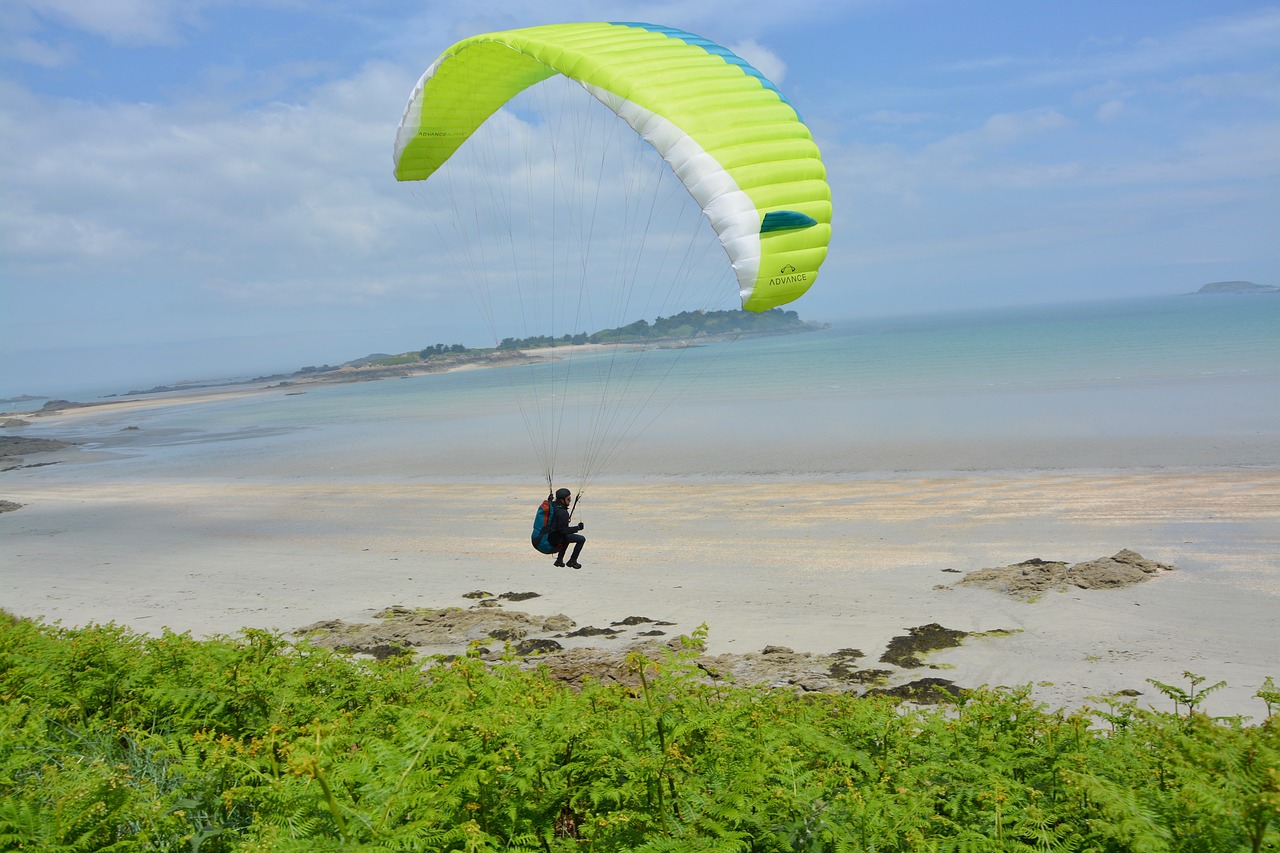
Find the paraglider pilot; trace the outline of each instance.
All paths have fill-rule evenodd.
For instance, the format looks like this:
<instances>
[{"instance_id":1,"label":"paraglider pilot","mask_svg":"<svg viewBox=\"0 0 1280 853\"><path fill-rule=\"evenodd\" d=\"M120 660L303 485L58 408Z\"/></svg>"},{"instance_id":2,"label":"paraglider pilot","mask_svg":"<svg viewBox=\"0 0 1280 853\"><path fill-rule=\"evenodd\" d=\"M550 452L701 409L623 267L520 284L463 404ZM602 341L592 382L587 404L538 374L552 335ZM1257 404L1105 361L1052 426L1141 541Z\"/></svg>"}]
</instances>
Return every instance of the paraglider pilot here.
<instances>
[{"instance_id":1,"label":"paraglider pilot","mask_svg":"<svg viewBox=\"0 0 1280 853\"><path fill-rule=\"evenodd\" d=\"M581 566L577 560L587 539L578 532L584 529L585 524L579 523L575 526L570 526L570 511L571 491L565 487L556 490L550 527L549 540L552 546L557 549L557 558L554 564L557 568L566 566L579 570ZM566 551L571 543L574 547L568 562L564 559Z\"/></svg>"}]
</instances>

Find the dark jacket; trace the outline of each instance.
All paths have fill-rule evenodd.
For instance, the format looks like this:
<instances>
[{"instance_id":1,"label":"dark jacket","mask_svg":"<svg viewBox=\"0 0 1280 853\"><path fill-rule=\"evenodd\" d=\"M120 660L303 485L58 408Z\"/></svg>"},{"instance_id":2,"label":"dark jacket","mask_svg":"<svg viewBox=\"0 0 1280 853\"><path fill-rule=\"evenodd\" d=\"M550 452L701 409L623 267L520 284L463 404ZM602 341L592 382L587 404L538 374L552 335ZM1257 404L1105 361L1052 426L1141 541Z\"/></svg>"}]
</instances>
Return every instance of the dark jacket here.
<instances>
[{"instance_id":1,"label":"dark jacket","mask_svg":"<svg viewBox=\"0 0 1280 853\"><path fill-rule=\"evenodd\" d=\"M581 529L580 525L570 527L569 509L559 502L554 502L552 517L550 523L548 540L553 545L558 545L566 543L569 534Z\"/></svg>"}]
</instances>

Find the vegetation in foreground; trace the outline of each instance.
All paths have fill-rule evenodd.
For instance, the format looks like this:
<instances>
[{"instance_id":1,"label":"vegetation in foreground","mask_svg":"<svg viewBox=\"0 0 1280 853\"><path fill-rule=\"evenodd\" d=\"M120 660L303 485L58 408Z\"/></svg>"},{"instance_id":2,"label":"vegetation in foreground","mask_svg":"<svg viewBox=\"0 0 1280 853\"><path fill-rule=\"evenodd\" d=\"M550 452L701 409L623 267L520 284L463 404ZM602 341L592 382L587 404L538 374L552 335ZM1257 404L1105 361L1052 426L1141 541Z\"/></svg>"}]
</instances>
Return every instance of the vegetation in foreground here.
<instances>
[{"instance_id":1,"label":"vegetation in foreground","mask_svg":"<svg viewBox=\"0 0 1280 853\"><path fill-rule=\"evenodd\" d=\"M592 851L1260 851L1280 844L1280 696L1269 681L1258 694L1269 715L1260 723L1206 717L1197 707L1206 690L1158 685L1176 704L1170 713L1114 705L1105 711L1051 712L1029 700L1027 690L975 691L951 706L923 710L882 700L708 684L689 652L629 661L642 676L640 690L594 684L572 692L543 673L464 657L427 666L406 656L366 663L260 631L202 641L171 633L149 638L112 625L67 630L0 615L0 850L321 851L325 850Z\"/></svg>"}]
</instances>

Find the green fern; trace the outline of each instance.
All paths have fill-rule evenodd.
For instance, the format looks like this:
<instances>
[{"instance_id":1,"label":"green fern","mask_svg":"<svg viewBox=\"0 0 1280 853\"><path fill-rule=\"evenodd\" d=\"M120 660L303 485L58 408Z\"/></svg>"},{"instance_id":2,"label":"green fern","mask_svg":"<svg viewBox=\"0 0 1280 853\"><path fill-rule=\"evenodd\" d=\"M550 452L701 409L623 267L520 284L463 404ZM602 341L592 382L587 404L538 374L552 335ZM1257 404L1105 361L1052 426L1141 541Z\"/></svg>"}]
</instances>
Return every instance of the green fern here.
<instances>
[{"instance_id":1,"label":"green fern","mask_svg":"<svg viewBox=\"0 0 1280 853\"><path fill-rule=\"evenodd\" d=\"M0 616L0 849L232 851L236 850L487 850L948 851L1259 851L1277 843L1280 723L1212 719L1198 710L1213 689L1198 676L1175 699L1174 714L1123 706L1064 715L1036 706L1028 688L974 691L950 709L932 710L845 695L799 697L790 691L708 684L695 659L706 632L696 632L679 651L633 659L641 689L591 683L567 690L542 671L479 660L362 662L262 631L198 641L186 635L136 636L115 626L62 629ZM1275 693L1269 680L1258 696Z\"/></svg>"}]
</instances>

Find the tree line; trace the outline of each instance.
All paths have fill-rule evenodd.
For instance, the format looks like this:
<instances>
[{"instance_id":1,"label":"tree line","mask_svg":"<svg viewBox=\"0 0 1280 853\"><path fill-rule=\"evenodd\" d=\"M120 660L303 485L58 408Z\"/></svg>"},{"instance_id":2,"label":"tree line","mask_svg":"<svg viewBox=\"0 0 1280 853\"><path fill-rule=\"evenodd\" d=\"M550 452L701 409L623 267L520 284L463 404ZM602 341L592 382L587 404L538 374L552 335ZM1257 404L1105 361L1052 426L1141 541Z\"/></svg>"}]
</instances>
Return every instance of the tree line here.
<instances>
[{"instance_id":1,"label":"tree line","mask_svg":"<svg viewBox=\"0 0 1280 853\"><path fill-rule=\"evenodd\" d=\"M686 311L667 317L658 317L652 322L642 319L620 327L603 329L592 333L581 332L559 336L541 335L520 338L506 337L495 348L500 351L525 350L569 345L635 343L747 335L781 334L811 330L820 326L802 321L796 311L775 308L759 313L737 310L705 311ZM369 362L381 366L394 366L441 357L483 353L490 348L471 348L459 343L447 344L440 342L425 347L418 351L378 358ZM327 366L319 368L305 368L298 373L310 373L338 369Z\"/></svg>"},{"instance_id":2,"label":"tree line","mask_svg":"<svg viewBox=\"0 0 1280 853\"><path fill-rule=\"evenodd\" d=\"M527 349L589 343L626 343L746 334L776 334L809 330L813 327L800 319L797 311L774 308L760 313L737 310L707 311L685 311L669 317L659 317L651 323L642 319L620 327L604 329L591 333L567 334L557 337L543 335L524 338L509 337L502 340L497 349Z\"/></svg>"}]
</instances>

